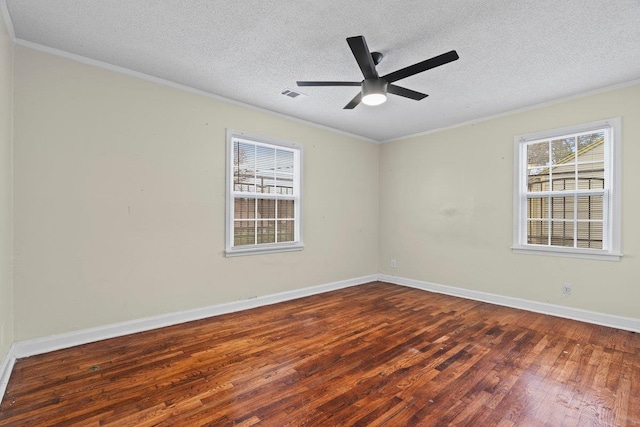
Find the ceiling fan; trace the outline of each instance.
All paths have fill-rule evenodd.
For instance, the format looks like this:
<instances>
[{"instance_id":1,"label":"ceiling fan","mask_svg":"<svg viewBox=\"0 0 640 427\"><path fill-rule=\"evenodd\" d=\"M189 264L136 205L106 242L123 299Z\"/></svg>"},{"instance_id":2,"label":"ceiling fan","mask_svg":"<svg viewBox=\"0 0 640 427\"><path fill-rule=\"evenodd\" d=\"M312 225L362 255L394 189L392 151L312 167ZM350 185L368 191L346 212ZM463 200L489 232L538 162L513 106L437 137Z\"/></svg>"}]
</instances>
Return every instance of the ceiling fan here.
<instances>
[{"instance_id":1,"label":"ceiling fan","mask_svg":"<svg viewBox=\"0 0 640 427\"><path fill-rule=\"evenodd\" d=\"M297 81L297 86L360 86L361 90L343 109L353 109L361 102L370 105L379 105L386 101L387 92L414 100L421 100L429 95L398 86L392 83L397 81L459 59L458 53L454 50L398 70L380 77L377 72L375 66L382 60L383 56L380 52L370 52L365 40L364 36L354 36L346 39L363 74L364 80L357 82L333 81Z\"/></svg>"}]
</instances>

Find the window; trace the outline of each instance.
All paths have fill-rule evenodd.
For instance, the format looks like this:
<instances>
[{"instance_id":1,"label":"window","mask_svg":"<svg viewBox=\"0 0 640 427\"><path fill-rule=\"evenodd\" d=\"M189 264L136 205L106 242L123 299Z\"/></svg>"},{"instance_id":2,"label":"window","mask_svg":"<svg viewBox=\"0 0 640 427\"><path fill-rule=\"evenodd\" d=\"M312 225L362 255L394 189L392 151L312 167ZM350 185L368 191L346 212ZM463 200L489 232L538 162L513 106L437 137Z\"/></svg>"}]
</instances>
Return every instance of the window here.
<instances>
[{"instance_id":1,"label":"window","mask_svg":"<svg viewBox=\"0 0 640 427\"><path fill-rule=\"evenodd\" d=\"M608 120L532 134L517 136L515 142L516 172L514 202L514 252L541 253L589 258L620 259L620 179L619 155L621 119L617 118Z\"/></svg>"},{"instance_id":2,"label":"window","mask_svg":"<svg viewBox=\"0 0 640 427\"><path fill-rule=\"evenodd\" d=\"M227 130L227 191L226 256L242 255L266 252L279 252L303 249L300 218L301 206L300 200L301 184L301 147L296 144L279 142L238 132Z\"/></svg>"}]
</instances>

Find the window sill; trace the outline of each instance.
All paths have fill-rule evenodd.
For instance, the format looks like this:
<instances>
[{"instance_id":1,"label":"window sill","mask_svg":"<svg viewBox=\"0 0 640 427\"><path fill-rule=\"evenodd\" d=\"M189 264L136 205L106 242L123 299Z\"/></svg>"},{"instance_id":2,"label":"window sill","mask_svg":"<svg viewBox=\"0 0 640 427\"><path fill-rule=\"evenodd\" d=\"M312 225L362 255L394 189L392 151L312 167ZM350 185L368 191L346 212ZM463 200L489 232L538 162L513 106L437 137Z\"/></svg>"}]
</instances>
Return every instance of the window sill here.
<instances>
[{"instance_id":1,"label":"window sill","mask_svg":"<svg viewBox=\"0 0 640 427\"><path fill-rule=\"evenodd\" d=\"M582 250L571 248L557 248L529 246L515 246L511 248L514 254L526 254L541 255L565 257L597 260L610 261L620 261L623 255L620 253L613 253L605 251L591 250Z\"/></svg>"},{"instance_id":2,"label":"window sill","mask_svg":"<svg viewBox=\"0 0 640 427\"><path fill-rule=\"evenodd\" d=\"M300 251L304 249L304 244L300 243L295 243L288 245L276 245L260 247L241 248L229 249L225 249L225 257L230 257L271 253L289 252L296 251Z\"/></svg>"}]
</instances>

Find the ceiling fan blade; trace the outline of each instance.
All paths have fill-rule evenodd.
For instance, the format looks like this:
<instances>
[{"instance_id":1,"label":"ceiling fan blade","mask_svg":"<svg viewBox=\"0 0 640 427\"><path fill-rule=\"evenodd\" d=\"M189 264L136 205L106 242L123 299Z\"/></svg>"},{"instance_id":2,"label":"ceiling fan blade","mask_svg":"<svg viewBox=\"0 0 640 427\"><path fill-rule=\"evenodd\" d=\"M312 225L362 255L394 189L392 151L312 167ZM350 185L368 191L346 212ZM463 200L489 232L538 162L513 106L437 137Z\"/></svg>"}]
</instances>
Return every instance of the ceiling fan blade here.
<instances>
[{"instance_id":1,"label":"ceiling fan blade","mask_svg":"<svg viewBox=\"0 0 640 427\"><path fill-rule=\"evenodd\" d=\"M352 109L354 108L361 102L362 98L362 93L360 92L342 109Z\"/></svg>"},{"instance_id":2,"label":"ceiling fan blade","mask_svg":"<svg viewBox=\"0 0 640 427\"><path fill-rule=\"evenodd\" d=\"M350 37L346 39L359 66L365 79L376 79L379 77L371 54L365 40L364 36L357 36L353 37Z\"/></svg>"},{"instance_id":3,"label":"ceiling fan blade","mask_svg":"<svg viewBox=\"0 0 640 427\"><path fill-rule=\"evenodd\" d=\"M297 81L297 86L361 86L361 82L355 82L333 81Z\"/></svg>"},{"instance_id":4,"label":"ceiling fan blade","mask_svg":"<svg viewBox=\"0 0 640 427\"><path fill-rule=\"evenodd\" d=\"M388 82L391 83L425 71L459 59L459 57L456 51L452 49L452 51L437 56L393 72L382 77L384 79Z\"/></svg>"},{"instance_id":5,"label":"ceiling fan blade","mask_svg":"<svg viewBox=\"0 0 640 427\"><path fill-rule=\"evenodd\" d=\"M429 95L422 93L392 84L387 85L387 92L397 95L415 100L419 100L423 99Z\"/></svg>"}]
</instances>

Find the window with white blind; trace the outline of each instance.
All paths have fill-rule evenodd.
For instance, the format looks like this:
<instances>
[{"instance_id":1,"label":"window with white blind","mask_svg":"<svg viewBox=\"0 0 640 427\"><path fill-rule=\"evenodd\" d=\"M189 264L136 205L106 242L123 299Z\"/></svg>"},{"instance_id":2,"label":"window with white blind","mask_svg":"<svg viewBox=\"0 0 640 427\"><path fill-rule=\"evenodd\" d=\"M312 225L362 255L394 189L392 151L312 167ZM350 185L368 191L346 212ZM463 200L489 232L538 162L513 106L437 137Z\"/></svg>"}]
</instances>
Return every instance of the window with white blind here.
<instances>
[{"instance_id":1,"label":"window with white blind","mask_svg":"<svg viewBox=\"0 0 640 427\"><path fill-rule=\"evenodd\" d=\"M299 250L303 248L301 233L301 175L302 153L300 144L288 143L228 130L227 135L227 213L226 236L226 256L243 255L267 252L277 252Z\"/></svg>"},{"instance_id":2,"label":"window with white blind","mask_svg":"<svg viewBox=\"0 0 640 427\"><path fill-rule=\"evenodd\" d=\"M620 160L619 155L621 119L617 118L603 121L515 137L515 168L516 172L514 202L514 252L540 253L589 258L620 259Z\"/></svg>"}]
</instances>

